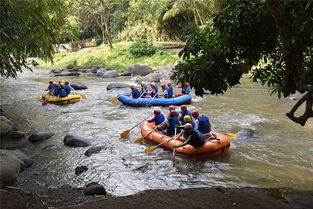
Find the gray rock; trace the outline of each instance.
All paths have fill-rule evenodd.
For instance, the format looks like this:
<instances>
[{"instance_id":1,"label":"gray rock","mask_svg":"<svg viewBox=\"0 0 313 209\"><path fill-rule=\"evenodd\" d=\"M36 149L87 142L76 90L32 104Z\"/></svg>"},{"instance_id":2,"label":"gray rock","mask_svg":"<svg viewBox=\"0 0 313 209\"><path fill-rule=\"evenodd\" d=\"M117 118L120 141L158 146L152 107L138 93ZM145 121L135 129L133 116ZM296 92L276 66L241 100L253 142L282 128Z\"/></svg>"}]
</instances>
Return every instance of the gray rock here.
<instances>
[{"instance_id":1,"label":"gray rock","mask_svg":"<svg viewBox=\"0 0 313 209\"><path fill-rule=\"evenodd\" d=\"M28 140L32 142L36 142L48 139L54 135L54 133L52 132L37 132L39 133L35 133L31 135L28 139Z\"/></svg>"},{"instance_id":2,"label":"gray rock","mask_svg":"<svg viewBox=\"0 0 313 209\"><path fill-rule=\"evenodd\" d=\"M126 83L110 83L109 85L108 83L107 90L110 90L116 88L129 88L130 85Z\"/></svg>"},{"instance_id":3,"label":"gray rock","mask_svg":"<svg viewBox=\"0 0 313 209\"><path fill-rule=\"evenodd\" d=\"M238 139L247 139L252 138L256 135L255 134L254 130L250 129L243 129L239 131L236 133Z\"/></svg>"},{"instance_id":4,"label":"gray rock","mask_svg":"<svg viewBox=\"0 0 313 209\"><path fill-rule=\"evenodd\" d=\"M26 133L21 131L9 131L6 137L8 138L15 139L21 139L25 137L26 135Z\"/></svg>"},{"instance_id":5,"label":"gray rock","mask_svg":"<svg viewBox=\"0 0 313 209\"><path fill-rule=\"evenodd\" d=\"M31 167L33 164L33 160L31 158L21 151L17 149L16 150L12 150L10 151L16 158L22 162L21 165L23 169L24 167L27 168Z\"/></svg>"},{"instance_id":6,"label":"gray rock","mask_svg":"<svg viewBox=\"0 0 313 209\"><path fill-rule=\"evenodd\" d=\"M79 166L75 168L75 174L78 175L79 175L87 171L89 169L85 166Z\"/></svg>"},{"instance_id":7,"label":"gray rock","mask_svg":"<svg viewBox=\"0 0 313 209\"><path fill-rule=\"evenodd\" d=\"M98 70L100 70L96 67L92 67L90 70L91 73L97 73Z\"/></svg>"},{"instance_id":8,"label":"gray rock","mask_svg":"<svg viewBox=\"0 0 313 209\"><path fill-rule=\"evenodd\" d=\"M4 110L0 108L0 116L3 116L5 112Z\"/></svg>"},{"instance_id":9,"label":"gray rock","mask_svg":"<svg viewBox=\"0 0 313 209\"><path fill-rule=\"evenodd\" d=\"M126 70L126 71L120 74L122 76L131 76L131 72Z\"/></svg>"},{"instance_id":10,"label":"gray rock","mask_svg":"<svg viewBox=\"0 0 313 209\"><path fill-rule=\"evenodd\" d=\"M3 121L0 121L0 136L6 136L9 132L9 131L13 130L13 129L12 125L9 124Z\"/></svg>"},{"instance_id":11,"label":"gray rock","mask_svg":"<svg viewBox=\"0 0 313 209\"><path fill-rule=\"evenodd\" d=\"M56 69L52 69L50 72L50 73L54 73L57 74L62 72L62 70L57 68Z\"/></svg>"},{"instance_id":12,"label":"gray rock","mask_svg":"<svg viewBox=\"0 0 313 209\"><path fill-rule=\"evenodd\" d=\"M3 184L11 184L16 181L17 178L19 174L21 165L21 161L19 160L11 154L9 153L4 152L0 152L0 183Z\"/></svg>"},{"instance_id":13,"label":"gray rock","mask_svg":"<svg viewBox=\"0 0 313 209\"><path fill-rule=\"evenodd\" d=\"M102 77L103 75L106 71L104 68L100 68L102 69L98 69L96 73L96 76Z\"/></svg>"},{"instance_id":14,"label":"gray rock","mask_svg":"<svg viewBox=\"0 0 313 209\"><path fill-rule=\"evenodd\" d=\"M72 87L76 90L82 90L87 89L89 88L85 85L77 81L75 81L70 84L71 86Z\"/></svg>"},{"instance_id":15,"label":"gray rock","mask_svg":"<svg viewBox=\"0 0 313 209\"><path fill-rule=\"evenodd\" d=\"M89 157L93 154L95 154L99 152L103 149L105 149L105 146L95 146L97 147L92 147L88 149L85 153L85 156Z\"/></svg>"},{"instance_id":16,"label":"gray rock","mask_svg":"<svg viewBox=\"0 0 313 209\"><path fill-rule=\"evenodd\" d=\"M128 66L126 72L130 72L132 77L134 76L141 75L139 76L144 76L149 74L153 72L152 68L146 65L138 63L136 63L136 64Z\"/></svg>"},{"instance_id":17,"label":"gray rock","mask_svg":"<svg viewBox=\"0 0 313 209\"><path fill-rule=\"evenodd\" d=\"M55 74L54 76L58 77L59 76L78 76L81 74L77 72L68 72L70 73L65 73Z\"/></svg>"},{"instance_id":18,"label":"gray rock","mask_svg":"<svg viewBox=\"0 0 313 209\"><path fill-rule=\"evenodd\" d=\"M140 77L136 79L136 82L140 82L139 83L143 81L146 82L160 82L161 80L161 74L157 73L152 73L145 76L141 77Z\"/></svg>"},{"instance_id":19,"label":"gray rock","mask_svg":"<svg viewBox=\"0 0 313 209\"><path fill-rule=\"evenodd\" d=\"M101 77L106 78L110 78L117 77L120 75L116 72L118 71L112 70L110 71L108 71L104 73Z\"/></svg>"},{"instance_id":20,"label":"gray rock","mask_svg":"<svg viewBox=\"0 0 313 209\"><path fill-rule=\"evenodd\" d=\"M83 138L79 136L70 135L66 135L64 138L64 145L74 147L84 147L89 146L92 144L89 141L84 138Z\"/></svg>"},{"instance_id":21,"label":"gray rock","mask_svg":"<svg viewBox=\"0 0 313 209\"><path fill-rule=\"evenodd\" d=\"M12 125L12 123L9 119L4 116L0 116L0 121L7 123L7 124Z\"/></svg>"},{"instance_id":22,"label":"gray rock","mask_svg":"<svg viewBox=\"0 0 313 209\"><path fill-rule=\"evenodd\" d=\"M101 185L95 182L92 182L88 184L85 188L84 194L87 195L106 195L107 193L104 187Z\"/></svg>"}]
</instances>

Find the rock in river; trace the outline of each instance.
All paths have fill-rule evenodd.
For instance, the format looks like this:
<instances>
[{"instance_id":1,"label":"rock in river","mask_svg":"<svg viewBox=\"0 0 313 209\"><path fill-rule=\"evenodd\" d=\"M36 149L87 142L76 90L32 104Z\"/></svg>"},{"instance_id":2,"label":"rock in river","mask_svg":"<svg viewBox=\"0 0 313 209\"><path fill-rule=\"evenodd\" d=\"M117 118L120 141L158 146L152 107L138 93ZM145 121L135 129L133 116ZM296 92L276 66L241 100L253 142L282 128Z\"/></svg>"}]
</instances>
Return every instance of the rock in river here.
<instances>
[{"instance_id":1,"label":"rock in river","mask_svg":"<svg viewBox=\"0 0 313 209\"><path fill-rule=\"evenodd\" d=\"M85 166L79 166L75 168L75 174L78 175L79 175L87 171L89 169Z\"/></svg>"},{"instance_id":2,"label":"rock in river","mask_svg":"<svg viewBox=\"0 0 313 209\"><path fill-rule=\"evenodd\" d=\"M117 77L120 75L116 72L118 71L112 70L110 71L108 71L104 73L101 77L106 78L110 78Z\"/></svg>"},{"instance_id":3,"label":"rock in river","mask_svg":"<svg viewBox=\"0 0 313 209\"><path fill-rule=\"evenodd\" d=\"M110 83L109 85L108 83L107 90L110 90L116 88L128 88L129 86L129 84L125 83Z\"/></svg>"},{"instance_id":4,"label":"rock in river","mask_svg":"<svg viewBox=\"0 0 313 209\"><path fill-rule=\"evenodd\" d=\"M83 138L79 136L70 135L66 135L64 138L64 145L74 147L84 147L89 146L92 144L89 141L84 138Z\"/></svg>"},{"instance_id":5,"label":"rock in river","mask_svg":"<svg viewBox=\"0 0 313 209\"><path fill-rule=\"evenodd\" d=\"M10 154L9 154L5 152L1 152L0 155L0 183L3 184L12 184L17 178L19 174L21 165L21 161L16 158Z\"/></svg>"},{"instance_id":6,"label":"rock in river","mask_svg":"<svg viewBox=\"0 0 313 209\"><path fill-rule=\"evenodd\" d=\"M149 74L153 72L152 68L146 65L138 63L136 63L136 64L128 66L127 68L127 72L131 72L131 76L135 76L137 75L144 76Z\"/></svg>"},{"instance_id":7,"label":"rock in river","mask_svg":"<svg viewBox=\"0 0 313 209\"><path fill-rule=\"evenodd\" d=\"M86 156L89 157L93 154L95 154L99 152L103 149L105 149L105 146L99 146L95 147L92 147L88 149L85 153Z\"/></svg>"},{"instance_id":8,"label":"rock in river","mask_svg":"<svg viewBox=\"0 0 313 209\"><path fill-rule=\"evenodd\" d=\"M54 135L54 133L52 132L37 132L39 133L35 133L31 135L28 139L29 141L34 142L42 141L43 140L48 139Z\"/></svg>"},{"instance_id":9,"label":"rock in river","mask_svg":"<svg viewBox=\"0 0 313 209\"><path fill-rule=\"evenodd\" d=\"M88 184L85 189L84 194L87 195L106 195L107 193L104 187L101 185L95 182L92 182Z\"/></svg>"},{"instance_id":10,"label":"rock in river","mask_svg":"<svg viewBox=\"0 0 313 209\"><path fill-rule=\"evenodd\" d=\"M70 84L71 86L72 87L76 90L82 90L87 89L89 88L85 85L77 81L75 81Z\"/></svg>"}]
</instances>

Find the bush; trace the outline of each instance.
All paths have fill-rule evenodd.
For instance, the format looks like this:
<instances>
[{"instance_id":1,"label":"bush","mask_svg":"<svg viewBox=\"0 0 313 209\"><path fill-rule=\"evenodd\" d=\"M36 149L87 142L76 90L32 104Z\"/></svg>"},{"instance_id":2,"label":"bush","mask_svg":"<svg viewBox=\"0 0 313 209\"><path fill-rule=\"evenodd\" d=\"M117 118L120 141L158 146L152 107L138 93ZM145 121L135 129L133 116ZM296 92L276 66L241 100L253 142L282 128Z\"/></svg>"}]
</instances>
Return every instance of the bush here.
<instances>
[{"instance_id":1,"label":"bush","mask_svg":"<svg viewBox=\"0 0 313 209\"><path fill-rule=\"evenodd\" d=\"M150 42L146 40L137 40L137 41L133 43L129 49L131 54L135 57L150 56L154 55L156 52L157 48Z\"/></svg>"}]
</instances>

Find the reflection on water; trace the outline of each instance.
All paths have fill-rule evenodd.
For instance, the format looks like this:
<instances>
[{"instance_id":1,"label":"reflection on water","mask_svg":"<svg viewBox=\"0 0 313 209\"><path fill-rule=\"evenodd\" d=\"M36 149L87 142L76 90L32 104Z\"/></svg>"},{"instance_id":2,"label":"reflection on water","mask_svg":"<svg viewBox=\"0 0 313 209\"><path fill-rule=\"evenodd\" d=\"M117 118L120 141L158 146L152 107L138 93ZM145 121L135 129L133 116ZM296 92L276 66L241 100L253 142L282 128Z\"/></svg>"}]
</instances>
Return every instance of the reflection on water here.
<instances>
[{"instance_id":1,"label":"reflection on water","mask_svg":"<svg viewBox=\"0 0 313 209\"><path fill-rule=\"evenodd\" d=\"M121 89L106 91L106 85L111 81L90 76L82 76L78 78L52 78L48 71L36 70L34 74L28 72L21 74L18 79L1 80L1 108L5 110L8 117L14 118L14 125L19 129L31 133L41 131L54 131L55 135L50 139L38 144L28 144L22 149L34 158L35 162L33 167L34 173L42 173L47 177L41 180L47 184L56 186L68 183L74 186L82 186L91 181L98 181L103 184L112 195L127 195L148 189L167 189L212 186L225 186L232 187L251 186L266 187L283 186L306 190L313 188L312 178L313 174L312 156L313 152L313 119L309 120L307 126L303 127L292 122L285 115L296 101L285 99L279 100L275 97L269 96L267 89L256 83L249 82L247 78L242 79L242 84L221 96L207 95L203 97L194 97L192 104L188 105L189 109L197 109L210 117L213 128L222 132L235 132L247 128L255 130L255 137L233 141L229 153L214 159L199 160L181 156L177 156L177 167L171 168L171 152L159 148L151 155L146 155L143 151L149 144L136 144L132 141L140 136L139 127L132 130L127 139L119 139L119 133L134 126L144 118L149 116L155 107L148 107L136 108L125 106L118 102L111 102L111 98L121 91ZM85 92L89 98L77 103L64 106L49 105L43 106L35 100L51 79L56 79L82 82L89 87ZM88 148L71 148L63 145L63 139L66 134L72 134L81 136L90 140L94 146L104 145L106 149L88 158L83 154ZM77 177L74 172L75 167L85 165L90 169L86 172ZM55 145L55 149L41 150L48 145ZM141 170L136 168L147 165L145 169ZM120 81L127 82L126 78L119 78ZM162 112L168 109L162 106Z\"/></svg>"}]
</instances>

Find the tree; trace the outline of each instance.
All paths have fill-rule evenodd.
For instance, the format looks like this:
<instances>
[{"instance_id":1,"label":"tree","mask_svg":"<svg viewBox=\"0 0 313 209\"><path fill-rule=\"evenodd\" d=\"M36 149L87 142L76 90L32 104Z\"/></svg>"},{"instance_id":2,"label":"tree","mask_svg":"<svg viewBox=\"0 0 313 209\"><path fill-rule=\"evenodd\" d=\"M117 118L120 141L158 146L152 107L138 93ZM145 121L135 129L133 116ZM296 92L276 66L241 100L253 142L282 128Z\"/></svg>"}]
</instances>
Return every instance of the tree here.
<instances>
[{"instance_id":1,"label":"tree","mask_svg":"<svg viewBox=\"0 0 313 209\"><path fill-rule=\"evenodd\" d=\"M222 94L230 88L240 83L240 79L244 73L251 72L253 81L260 80L263 85L268 85L271 90L271 94L276 93L285 97L297 91L302 93L307 92L287 115L290 119L304 126L309 117L313 117L312 105L313 101L313 32L313 3L309 1L294 1L254 0L244 1L224 0L220 10L215 17L212 24L203 31L197 30L193 32L185 47L180 54L184 61L177 66L172 78L181 82L188 82L195 90L196 94L202 96L205 90L209 90L214 94ZM306 109L303 115L299 117L294 116L295 111L306 101Z\"/></svg>"},{"instance_id":2,"label":"tree","mask_svg":"<svg viewBox=\"0 0 313 209\"><path fill-rule=\"evenodd\" d=\"M22 72L23 67L30 69L25 62L28 57L36 57L41 58L47 61L52 61L52 58L54 51L52 44L58 43L60 37L59 30L65 23L65 18L66 10L61 0L31 0L25 1L13 0L7 1L5 0L0 2L0 72L1 76L10 77L16 77L18 72Z\"/></svg>"}]
</instances>

